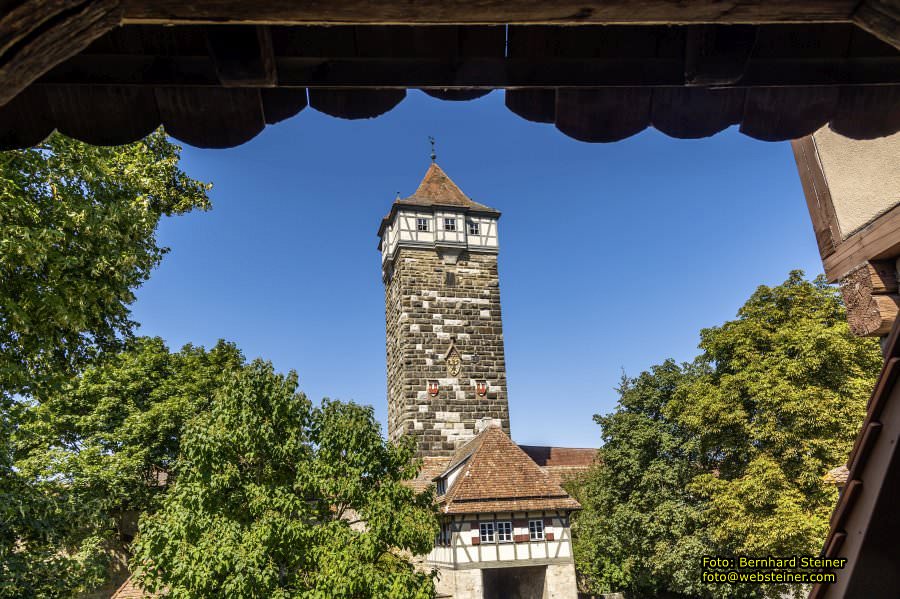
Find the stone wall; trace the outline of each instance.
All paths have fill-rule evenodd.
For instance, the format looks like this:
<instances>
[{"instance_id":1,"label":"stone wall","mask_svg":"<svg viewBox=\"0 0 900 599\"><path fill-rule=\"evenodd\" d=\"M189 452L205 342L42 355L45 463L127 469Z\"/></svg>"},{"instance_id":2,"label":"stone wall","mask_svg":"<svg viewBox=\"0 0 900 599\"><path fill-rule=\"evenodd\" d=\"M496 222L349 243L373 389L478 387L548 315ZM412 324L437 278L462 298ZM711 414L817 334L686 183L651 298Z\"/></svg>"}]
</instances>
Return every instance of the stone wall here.
<instances>
[{"instance_id":1,"label":"stone wall","mask_svg":"<svg viewBox=\"0 0 900 599\"><path fill-rule=\"evenodd\" d=\"M463 570L438 569L437 576L435 582L436 594L437 598L458 599L484 599L484 593L482 571L477 569Z\"/></svg>"},{"instance_id":2,"label":"stone wall","mask_svg":"<svg viewBox=\"0 0 900 599\"><path fill-rule=\"evenodd\" d=\"M576 599L578 595L575 567L573 563L566 564L556 564L548 565L546 573L544 599Z\"/></svg>"},{"instance_id":3,"label":"stone wall","mask_svg":"<svg viewBox=\"0 0 900 599\"><path fill-rule=\"evenodd\" d=\"M401 247L386 273L385 286L388 380L388 424L390 440L408 433L415 437L419 455L450 455L458 445L476 434L476 421L482 418L498 419L505 432L510 432L500 302L500 293L496 254L462 252L458 254L441 254L439 250ZM480 380L487 383L486 394L479 396L476 385ZM436 381L440 387L433 397L428 389L429 381ZM454 375L448 364L459 358L459 372Z\"/></svg>"}]
</instances>

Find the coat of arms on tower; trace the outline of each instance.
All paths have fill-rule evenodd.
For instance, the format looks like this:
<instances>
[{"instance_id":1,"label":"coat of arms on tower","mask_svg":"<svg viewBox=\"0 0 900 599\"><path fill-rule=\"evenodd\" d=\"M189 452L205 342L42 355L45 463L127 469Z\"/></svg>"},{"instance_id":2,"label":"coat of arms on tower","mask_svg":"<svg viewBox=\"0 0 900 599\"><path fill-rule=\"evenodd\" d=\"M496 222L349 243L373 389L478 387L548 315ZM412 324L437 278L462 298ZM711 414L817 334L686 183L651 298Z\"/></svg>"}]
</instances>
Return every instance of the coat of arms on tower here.
<instances>
[{"instance_id":1,"label":"coat of arms on tower","mask_svg":"<svg viewBox=\"0 0 900 599\"><path fill-rule=\"evenodd\" d=\"M486 395L488 387L487 382L482 380L476 382L476 391L478 396L483 397Z\"/></svg>"},{"instance_id":2,"label":"coat of arms on tower","mask_svg":"<svg viewBox=\"0 0 900 599\"><path fill-rule=\"evenodd\" d=\"M446 367L448 376L452 377L456 377L459 375L461 367L461 359L455 345L455 341L451 339L451 343L449 348L445 355Z\"/></svg>"},{"instance_id":3,"label":"coat of arms on tower","mask_svg":"<svg viewBox=\"0 0 900 599\"><path fill-rule=\"evenodd\" d=\"M437 380L433 380L428 382L428 393L432 396L436 396L439 392L439 384Z\"/></svg>"}]
</instances>

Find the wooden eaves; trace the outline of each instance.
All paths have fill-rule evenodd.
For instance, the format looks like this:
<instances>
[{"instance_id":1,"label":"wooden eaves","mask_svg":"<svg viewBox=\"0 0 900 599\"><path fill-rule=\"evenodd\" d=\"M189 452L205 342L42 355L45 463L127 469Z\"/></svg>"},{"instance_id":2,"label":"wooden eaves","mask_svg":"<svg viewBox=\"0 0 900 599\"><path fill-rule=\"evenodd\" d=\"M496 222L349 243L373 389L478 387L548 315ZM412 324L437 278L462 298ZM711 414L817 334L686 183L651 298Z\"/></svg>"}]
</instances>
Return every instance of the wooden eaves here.
<instances>
[{"instance_id":1,"label":"wooden eaves","mask_svg":"<svg viewBox=\"0 0 900 599\"><path fill-rule=\"evenodd\" d=\"M827 123L849 137L870 138L900 129L900 38L895 0L785 0L780 2L691 0L603 0L548 2L529 0L422 0L417 2L344 0L324 2L209 0L0 0L0 115L0 149L36 144L54 128L87 142L103 144L131 142L162 123L173 136L200 147L229 147L250 139L264 127L310 107L340 118L371 118L392 109L412 87L446 100L469 100L503 88L509 110L531 121L552 123L565 134L584 141L614 141L652 126L675 137L702 137L737 124L745 134L764 140L794 139Z\"/></svg>"}]
</instances>

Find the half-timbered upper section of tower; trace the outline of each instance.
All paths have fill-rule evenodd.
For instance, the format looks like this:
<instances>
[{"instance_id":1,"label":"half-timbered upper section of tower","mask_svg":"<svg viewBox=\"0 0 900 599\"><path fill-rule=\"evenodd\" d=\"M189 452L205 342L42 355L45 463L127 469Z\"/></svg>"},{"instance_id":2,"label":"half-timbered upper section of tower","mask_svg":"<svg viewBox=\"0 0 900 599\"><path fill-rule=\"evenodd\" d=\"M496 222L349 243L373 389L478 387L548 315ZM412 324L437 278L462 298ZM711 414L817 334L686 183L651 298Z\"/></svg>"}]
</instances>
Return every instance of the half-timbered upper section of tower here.
<instances>
[{"instance_id":1,"label":"half-timbered upper section of tower","mask_svg":"<svg viewBox=\"0 0 900 599\"><path fill-rule=\"evenodd\" d=\"M498 252L497 220L501 217L499 211L474 201L464 193L459 188L436 163L432 163L415 193L409 197L396 199L389 213L382 221L378 232L383 265L387 266L394 260L399 247L436 248L489 252Z\"/></svg>"}]
</instances>

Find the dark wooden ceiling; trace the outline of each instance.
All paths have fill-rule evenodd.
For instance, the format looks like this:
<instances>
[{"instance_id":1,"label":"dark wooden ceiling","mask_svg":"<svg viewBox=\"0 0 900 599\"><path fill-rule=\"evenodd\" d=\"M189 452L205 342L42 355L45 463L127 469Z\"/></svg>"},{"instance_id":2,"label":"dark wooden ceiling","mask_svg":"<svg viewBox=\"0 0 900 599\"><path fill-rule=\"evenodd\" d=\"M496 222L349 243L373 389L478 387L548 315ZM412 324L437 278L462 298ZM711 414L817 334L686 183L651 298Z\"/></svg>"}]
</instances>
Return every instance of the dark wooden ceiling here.
<instances>
[{"instance_id":1,"label":"dark wooden ceiling","mask_svg":"<svg viewBox=\"0 0 900 599\"><path fill-rule=\"evenodd\" d=\"M358 0L336 0L326 3L210 1L189 2L124 0L0 0L0 85L0 148L26 147L38 143L54 129L90 143L113 144L136 140L161 124L176 138L200 147L229 147L245 142L266 127L309 107L340 118L373 118L395 107L412 88L448 101L467 101L501 89L508 109L526 119L553 124L563 133L583 141L616 141L652 126L676 138L704 137L735 124L746 134L766 141L799 138L826 124L852 138L874 138L900 130L900 57L895 0L799 0L768 3L745 0L634 0L591 0L580 5L517 0L383 2L373 6Z\"/></svg>"}]
</instances>

